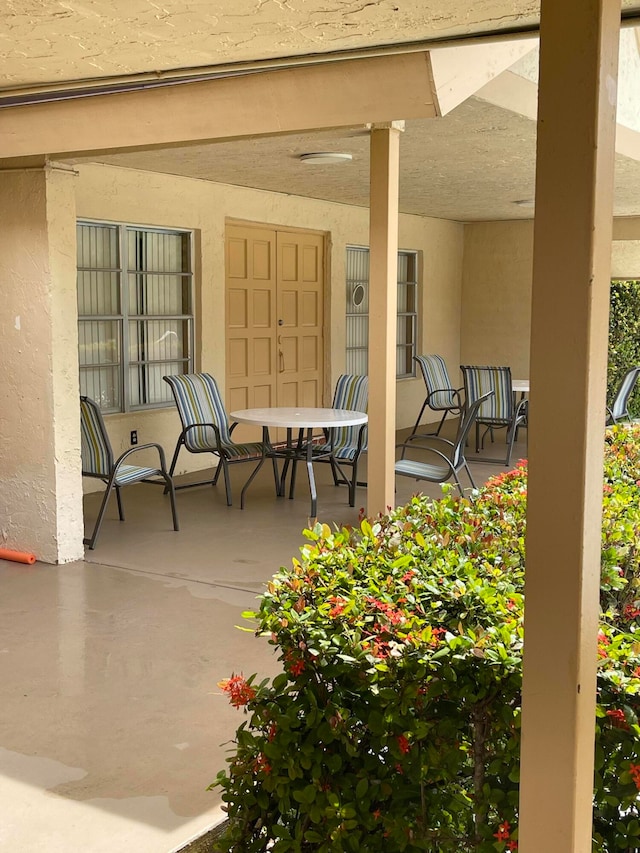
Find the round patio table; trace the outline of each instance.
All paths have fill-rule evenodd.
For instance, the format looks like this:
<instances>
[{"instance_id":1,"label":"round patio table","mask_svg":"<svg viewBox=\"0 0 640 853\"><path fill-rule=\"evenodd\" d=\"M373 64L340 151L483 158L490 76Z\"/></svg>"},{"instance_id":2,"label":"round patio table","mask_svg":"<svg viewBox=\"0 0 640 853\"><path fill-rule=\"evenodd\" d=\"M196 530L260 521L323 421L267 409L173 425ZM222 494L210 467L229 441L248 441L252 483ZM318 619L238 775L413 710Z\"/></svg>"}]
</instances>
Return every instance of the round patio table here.
<instances>
[{"instance_id":1,"label":"round patio table","mask_svg":"<svg viewBox=\"0 0 640 853\"><path fill-rule=\"evenodd\" d=\"M285 459L277 495L283 496L286 475L289 463L294 462L290 494L293 498L295 463L302 460L306 463L311 499L311 510L310 519L315 521L317 513L317 494L312 461L321 457L314 451L313 432L318 429L329 430L342 427L360 425L367 422L368 416L363 412L330 408L298 407L263 407L235 411L230 413L230 419L239 423L261 426L263 431L263 441L265 448L262 462L253 472L243 487L241 495L241 508L243 508L245 492L267 457ZM287 428L287 441L285 447L273 446L270 440L269 428ZM322 458L330 457L331 450L321 453ZM298 430L298 439L293 441L293 430Z\"/></svg>"}]
</instances>

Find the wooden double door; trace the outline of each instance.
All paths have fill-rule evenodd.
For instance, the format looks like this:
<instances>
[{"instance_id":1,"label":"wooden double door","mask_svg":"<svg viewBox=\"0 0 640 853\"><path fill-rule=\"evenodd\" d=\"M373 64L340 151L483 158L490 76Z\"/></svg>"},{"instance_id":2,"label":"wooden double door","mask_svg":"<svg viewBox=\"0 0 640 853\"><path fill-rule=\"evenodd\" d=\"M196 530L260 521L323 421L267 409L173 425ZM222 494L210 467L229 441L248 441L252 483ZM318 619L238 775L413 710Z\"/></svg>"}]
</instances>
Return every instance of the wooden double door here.
<instances>
[{"instance_id":1,"label":"wooden double door","mask_svg":"<svg viewBox=\"0 0 640 853\"><path fill-rule=\"evenodd\" d=\"M228 411L247 408L278 406L323 406L323 343L324 259L324 236L318 233L229 223L226 229L226 404Z\"/></svg>"}]
</instances>

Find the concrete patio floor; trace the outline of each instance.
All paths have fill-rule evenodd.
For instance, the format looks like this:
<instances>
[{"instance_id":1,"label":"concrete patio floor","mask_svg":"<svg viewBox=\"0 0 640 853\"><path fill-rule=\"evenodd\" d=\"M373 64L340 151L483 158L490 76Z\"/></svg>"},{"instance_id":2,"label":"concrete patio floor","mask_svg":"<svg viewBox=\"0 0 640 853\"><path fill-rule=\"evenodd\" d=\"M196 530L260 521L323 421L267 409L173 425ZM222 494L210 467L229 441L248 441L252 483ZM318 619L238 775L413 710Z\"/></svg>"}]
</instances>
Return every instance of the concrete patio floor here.
<instances>
[{"instance_id":1,"label":"concrete patio floor","mask_svg":"<svg viewBox=\"0 0 640 853\"><path fill-rule=\"evenodd\" d=\"M260 592L271 575L298 555L310 506L305 471L299 472L296 500L276 499L270 470L265 467L249 491L245 510L226 507L222 483L178 492L179 534L171 530L169 505L159 489L139 485L123 490L126 523L119 523L114 500L94 551L87 551L85 561L56 567L37 563L33 567L0 560L0 803L0 851L31 853L169 853L182 847L223 819L218 793L205 790L224 764L242 714L230 706L215 684L233 672L273 676L279 667L271 645L241 629L243 610L256 608ZM328 465L317 465L319 520L331 524L357 524L359 507L365 503L365 490L359 489L355 508L348 507L346 487L334 488ZM398 477L396 499L399 505L419 491L438 497L441 487ZM473 462L472 449L467 454L478 483L506 466ZM88 530L96 517L100 494L86 496L85 515ZM245 465L233 469L236 502L247 472ZM487 452L504 453L504 432ZM513 463L527 453L523 442L514 449Z\"/></svg>"}]
</instances>

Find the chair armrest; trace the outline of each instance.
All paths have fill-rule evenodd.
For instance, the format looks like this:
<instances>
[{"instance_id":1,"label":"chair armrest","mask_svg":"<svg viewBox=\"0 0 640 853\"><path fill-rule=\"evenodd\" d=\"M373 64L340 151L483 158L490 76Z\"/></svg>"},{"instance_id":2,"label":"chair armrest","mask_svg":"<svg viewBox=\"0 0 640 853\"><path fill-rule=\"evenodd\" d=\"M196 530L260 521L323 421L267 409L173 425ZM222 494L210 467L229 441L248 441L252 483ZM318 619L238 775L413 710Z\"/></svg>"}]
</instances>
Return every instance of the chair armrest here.
<instances>
[{"instance_id":1,"label":"chair armrest","mask_svg":"<svg viewBox=\"0 0 640 853\"><path fill-rule=\"evenodd\" d=\"M443 389L435 389L427 394L427 404L431 397L439 393L446 393L451 394L453 398L456 402L454 408L462 408L462 403L460 393L463 389L441 388Z\"/></svg>"},{"instance_id":2,"label":"chair armrest","mask_svg":"<svg viewBox=\"0 0 640 853\"><path fill-rule=\"evenodd\" d=\"M149 443L131 448L123 453L116 461L114 465L114 471L117 471L118 467L131 455L140 451L154 448L158 451L161 470L166 473L166 460L164 450L160 444L154 443Z\"/></svg>"},{"instance_id":3,"label":"chair armrest","mask_svg":"<svg viewBox=\"0 0 640 853\"><path fill-rule=\"evenodd\" d=\"M184 438L189 431L195 429L205 427L209 427L213 429L215 435L217 447L221 447L221 439L219 427L213 423L198 423L196 424L192 424L184 428L180 437Z\"/></svg>"},{"instance_id":4,"label":"chair armrest","mask_svg":"<svg viewBox=\"0 0 640 853\"><path fill-rule=\"evenodd\" d=\"M425 447L411 443L409 444L400 444L395 446L398 447L417 449L435 454L441 458L447 465L452 472L455 472L451 459L441 452L431 447ZM411 460L419 463L419 460Z\"/></svg>"}]
</instances>

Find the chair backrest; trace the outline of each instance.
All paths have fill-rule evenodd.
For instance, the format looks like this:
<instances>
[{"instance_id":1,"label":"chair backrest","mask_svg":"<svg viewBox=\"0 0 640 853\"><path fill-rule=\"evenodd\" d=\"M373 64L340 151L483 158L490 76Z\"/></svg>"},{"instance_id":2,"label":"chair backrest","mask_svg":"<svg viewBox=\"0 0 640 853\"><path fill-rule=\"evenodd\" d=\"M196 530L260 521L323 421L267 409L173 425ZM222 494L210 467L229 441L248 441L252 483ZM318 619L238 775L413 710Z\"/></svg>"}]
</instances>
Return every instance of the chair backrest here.
<instances>
[{"instance_id":1,"label":"chair backrest","mask_svg":"<svg viewBox=\"0 0 640 853\"><path fill-rule=\"evenodd\" d=\"M484 395L493 392L488 398L484 400L477 413L478 420L485 422L508 423L512 421L515 413L515 408L511 372L510 367L472 366L461 366L464 382L466 405L468 406Z\"/></svg>"},{"instance_id":2,"label":"chair backrest","mask_svg":"<svg viewBox=\"0 0 640 853\"><path fill-rule=\"evenodd\" d=\"M175 399L183 429L198 424L214 424L219 428L222 444L231 443L227 414L215 379L208 373L167 375L162 378L169 384ZM216 444L215 433L211 427L199 427L189 430L185 435L185 445L188 450L196 452L214 448Z\"/></svg>"},{"instance_id":3,"label":"chair backrest","mask_svg":"<svg viewBox=\"0 0 640 853\"><path fill-rule=\"evenodd\" d=\"M640 366L635 366L627 371L621 382L611 406L611 418L614 422L624 417L628 417L628 402L640 375Z\"/></svg>"},{"instance_id":4,"label":"chair backrest","mask_svg":"<svg viewBox=\"0 0 640 853\"><path fill-rule=\"evenodd\" d=\"M337 381L332 406L333 408L364 412L368 412L368 376L364 375L342 374ZM361 426L347 426L332 429L334 448L356 447ZM365 425L363 433L362 451L367 449L368 433Z\"/></svg>"},{"instance_id":5,"label":"chair backrest","mask_svg":"<svg viewBox=\"0 0 640 853\"><path fill-rule=\"evenodd\" d=\"M96 402L85 396L80 396L81 422L81 446L82 474L88 476L109 477L114 463L113 453L100 409Z\"/></svg>"},{"instance_id":6,"label":"chair backrest","mask_svg":"<svg viewBox=\"0 0 640 853\"><path fill-rule=\"evenodd\" d=\"M428 404L430 408L439 410L458 407L459 403L452 387L445 361L440 355L414 355L414 359L420 368L429 397Z\"/></svg>"},{"instance_id":7,"label":"chair backrest","mask_svg":"<svg viewBox=\"0 0 640 853\"><path fill-rule=\"evenodd\" d=\"M482 406L489 401L493 394L491 391L479 397L471 403L466 406L460 419L458 430L451 454L451 462L456 469L463 457L467 438Z\"/></svg>"}]
</instances>

